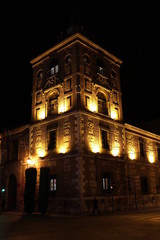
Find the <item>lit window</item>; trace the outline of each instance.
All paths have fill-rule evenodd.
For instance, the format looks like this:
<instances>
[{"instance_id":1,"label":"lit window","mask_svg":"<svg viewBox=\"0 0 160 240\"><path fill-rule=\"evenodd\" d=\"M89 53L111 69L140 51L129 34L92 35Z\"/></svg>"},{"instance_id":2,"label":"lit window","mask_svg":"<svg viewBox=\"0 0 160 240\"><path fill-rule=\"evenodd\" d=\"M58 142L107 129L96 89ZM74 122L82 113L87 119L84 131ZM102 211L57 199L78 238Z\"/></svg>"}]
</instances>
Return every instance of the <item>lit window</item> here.
<instances>
[{"instance_id":1,"label":"lit window","mask_svg":"<svg viewBox=\"0 0 160 240\"><path fill-rule=\"evenodd\" d=\"M50 191L53 192L57 190L57 185L56 176L55 175L51 177L50 182Z\"/></svg>"},{"instance_id":2,"label":"lit window","mask_svg":"<svg viewBox=\"0 0 160 240\"><path fill-rule=\"evenodd\" d=\"M107 193L110 193L113 188L112 183L112 173L110 172L103 174L102 181L102 190Z\"/></svg>"},{"instance_id":3,"label":"lit window","mask_svg":"<svg viewBox=\"0 0 160 240\"><path fill-rule=\"evenodd\" d=\"M51 59L50 66L50 74L53 75L57 73L58 73L59 69L59 68L58 64L57 59L53 59L52 61Z\"/></svg>"}]
</instances>

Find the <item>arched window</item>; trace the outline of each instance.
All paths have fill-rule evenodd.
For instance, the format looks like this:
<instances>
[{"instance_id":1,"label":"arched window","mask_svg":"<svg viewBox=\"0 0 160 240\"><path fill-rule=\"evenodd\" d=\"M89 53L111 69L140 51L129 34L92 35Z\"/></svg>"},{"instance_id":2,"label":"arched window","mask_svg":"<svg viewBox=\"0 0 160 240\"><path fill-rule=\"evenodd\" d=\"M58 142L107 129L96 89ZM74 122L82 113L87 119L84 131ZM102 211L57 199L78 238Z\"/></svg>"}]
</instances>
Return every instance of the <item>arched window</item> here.
<instances>
[{"instance_id":1,"label":"arched window","mask_svg":"<svg viewBox=\"0 0 160 240\"><path fill-rule=\"evenodd\" d=\"M37 73L37 89L41 88L42 87L43 77L43 71L41 70L40 69Z\"/></svg>"},{"instance_id":2,"label":"arched window","mask_svg":"<svg viewBox=\"0 0 160 240\"><path fill-rule=\"evenodd\" d=\"M48 104L48 116L52 115L53 114L57 114L58 112L58 95L59 94L55 93L53 94L49 97L47 102Z\"/></svg>"},{"instance_id":3,"label":"arched window","mask_svg":"<svg viewBox=\"0 0 160 240\"><path fill-rule=\"evenodd\" d=\"M100 113L104 113L102 114L108 115L108 108L106 99L105 95L101 92L99 92L97 96L98 98L98 112Z\"/></svg>"}]
</instances>

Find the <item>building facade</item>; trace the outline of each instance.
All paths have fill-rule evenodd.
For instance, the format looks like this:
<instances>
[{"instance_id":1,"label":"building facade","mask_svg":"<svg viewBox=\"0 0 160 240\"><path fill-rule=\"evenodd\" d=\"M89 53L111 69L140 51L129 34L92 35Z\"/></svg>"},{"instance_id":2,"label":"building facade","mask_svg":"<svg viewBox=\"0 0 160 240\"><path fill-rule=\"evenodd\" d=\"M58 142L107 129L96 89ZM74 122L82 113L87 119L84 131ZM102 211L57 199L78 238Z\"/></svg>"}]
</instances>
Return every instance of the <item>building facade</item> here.
<instances>
[{"instance_id":1,"label":"building facade","mask_svg":"<svg viewBox=\"0 0 160 240\"><path fill-rule=\"evenodd\" d=\"M25 170L31 167L37 169L36 190L36 204L37 200L40 178L40 169L47 166L50 170L50 189L48 211L53 212L76 214L91 214L93 207L93 197L97 197L100 211L104 213L111 211L156 207L160 206L160 136L123 122L122 95L120 81L120 69L122 61L79 33L75 33L31 61L33 72L33 81L31 115L31 123L22 127L1 134L0 182L1 192L1 198L5 199L4 209L9 210L14 209L24 211Z\"/></svg>"}]
</instances>

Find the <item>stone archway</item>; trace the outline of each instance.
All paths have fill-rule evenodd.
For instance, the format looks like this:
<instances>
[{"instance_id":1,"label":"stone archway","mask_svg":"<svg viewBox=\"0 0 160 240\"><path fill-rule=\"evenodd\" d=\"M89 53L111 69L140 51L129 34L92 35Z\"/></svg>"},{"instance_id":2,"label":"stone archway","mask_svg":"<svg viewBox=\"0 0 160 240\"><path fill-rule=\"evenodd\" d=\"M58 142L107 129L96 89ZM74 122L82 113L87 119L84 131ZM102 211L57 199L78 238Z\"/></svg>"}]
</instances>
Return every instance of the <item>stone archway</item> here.
<instances>
[{"instance_id":1,"label":"stone archway","mask_svg":"<svg viewBox=\"0 0 160 240\"><path fill-rule=\"evenodd\" d=\"M16 210L17 200L17 180L15 176L15 174L14 176L13 174L9 176L8 188L8 192L7 205L8 210Z\"/></svg>"}]
</instances>

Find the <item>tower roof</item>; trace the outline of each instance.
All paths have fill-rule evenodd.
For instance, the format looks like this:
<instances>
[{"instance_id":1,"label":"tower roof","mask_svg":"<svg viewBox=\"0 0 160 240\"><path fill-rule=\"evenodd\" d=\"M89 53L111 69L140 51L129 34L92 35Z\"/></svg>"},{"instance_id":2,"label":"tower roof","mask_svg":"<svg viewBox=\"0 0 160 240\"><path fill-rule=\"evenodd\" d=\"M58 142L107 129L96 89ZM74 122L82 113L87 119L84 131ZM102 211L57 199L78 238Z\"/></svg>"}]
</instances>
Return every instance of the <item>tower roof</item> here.
<instances>
[{"instance_id":1,"label":"tower roof","mask_svg":"<svg viewBox=\"0 0 160 240\"><path fill-rule=\"evenodd\" d=\"M121 65L122 63L122 61L118 58L101 47L83 35L81 33L77 32L68 37L57 44L43 53L31 60L30 62L33 66L35 64L39 61L46 57L52 52L57 50L68 45L71 45L76 42L80 42L82 44L86 45L90 45L90 47L96 48L98 50L103 51L110 60L116 64Z\"/></svg>"}]
</instances>

